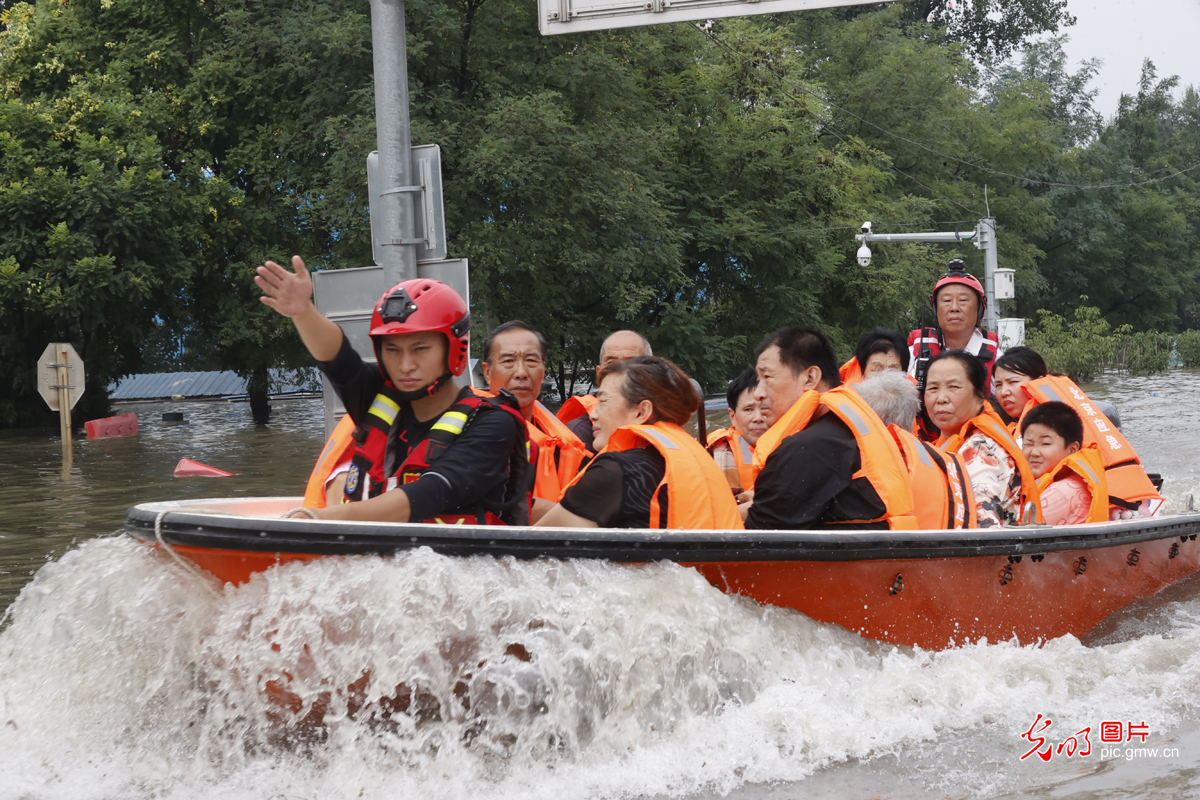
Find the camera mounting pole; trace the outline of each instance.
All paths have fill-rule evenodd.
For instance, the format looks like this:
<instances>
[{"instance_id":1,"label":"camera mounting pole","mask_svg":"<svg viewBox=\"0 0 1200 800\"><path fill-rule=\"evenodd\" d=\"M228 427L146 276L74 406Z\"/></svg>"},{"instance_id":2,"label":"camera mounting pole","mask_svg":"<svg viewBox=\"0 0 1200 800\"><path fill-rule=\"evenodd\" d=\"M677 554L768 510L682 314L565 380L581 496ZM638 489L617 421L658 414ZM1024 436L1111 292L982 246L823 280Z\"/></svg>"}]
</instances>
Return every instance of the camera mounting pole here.
<instances>
[{"instance_id":1,"label":"camera mounting pole","mask_svg":"<svg viewBox=\"0 0 1200 800\"><path fill-rule=\"evenodd\" d=\"M896 242L958 243L970 241L979 249L984 251L985 276L984 281L986 304L984 323L985 328L994 332L998 331L996 276L998 265L995 219L989 217L978 220L973 232L924 232L889 234L871 233L870 223L864 223L862 234L855 235L855 240L864 243L858 254L859 265L866 266L870 263L870 252L866 244L873 241Z\"/></svg>"}]
</instances>

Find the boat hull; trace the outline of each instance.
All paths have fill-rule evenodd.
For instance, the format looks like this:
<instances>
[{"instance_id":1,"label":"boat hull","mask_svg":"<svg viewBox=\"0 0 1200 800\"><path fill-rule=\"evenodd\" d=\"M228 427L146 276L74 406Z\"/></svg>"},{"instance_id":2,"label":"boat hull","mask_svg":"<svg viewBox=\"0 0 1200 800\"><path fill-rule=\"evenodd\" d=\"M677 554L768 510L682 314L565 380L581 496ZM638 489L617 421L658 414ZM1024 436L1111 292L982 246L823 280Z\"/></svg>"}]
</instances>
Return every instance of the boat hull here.
<instances>
[{"instance_id":1,"label":"boat hull","mask_svg":"<svg viewBox=\"0 0 1200 800\"><path fill-rule=\"evenodd\" d=\"M338 555L388 555L425 546L450 556L482 555L523 558L598 558L620 563L639 563L667 559L695 569L717 588L764 603L795 609L816 620L838 624L871 639L938 650L983 639L1031 643L1068 634L1082 635L1119 608L1200 571L1200 514L1058 528L1043 526L965 531L692 531L520 528L373 523L337 523L277 517L300 502L293 497L235 500L144 504L129 510L125 532L152 544L166 546L223 581L238 584L277 564Z\"/></svg>"}]
</instances>

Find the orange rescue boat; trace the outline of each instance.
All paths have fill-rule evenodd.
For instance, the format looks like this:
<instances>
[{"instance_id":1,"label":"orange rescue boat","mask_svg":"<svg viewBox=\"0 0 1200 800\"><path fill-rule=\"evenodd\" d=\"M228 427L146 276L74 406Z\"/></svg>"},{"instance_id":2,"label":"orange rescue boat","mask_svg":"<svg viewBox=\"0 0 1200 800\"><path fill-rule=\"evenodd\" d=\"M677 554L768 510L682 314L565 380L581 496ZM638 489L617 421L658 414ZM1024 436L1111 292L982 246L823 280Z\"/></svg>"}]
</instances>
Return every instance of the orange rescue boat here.
<instances>
[{"instance_id":1,"label":"orange rescue boat","mask_svg":"<svg viewBox=\"0 0 1200 800\"><path fill-rule=\"evenodd\" d=\"M443 555L606 560L622 564L669 560L696 569L719 590L794 609L816 620L839 624L870 639L939 650L984 639L1034 643L1068 634L1080 636L1127 603L1148 596L1200 570L1200 513L1059 527L1045 525L956 531L757 531L577 529L324 521L280 516L300 504L300 498L247 498L146 503L129 509L124 532L185 559L224 582L244 583L255 573L283 563L331 556L386 555L426 546Z\"/></svg>"}]
</instances>

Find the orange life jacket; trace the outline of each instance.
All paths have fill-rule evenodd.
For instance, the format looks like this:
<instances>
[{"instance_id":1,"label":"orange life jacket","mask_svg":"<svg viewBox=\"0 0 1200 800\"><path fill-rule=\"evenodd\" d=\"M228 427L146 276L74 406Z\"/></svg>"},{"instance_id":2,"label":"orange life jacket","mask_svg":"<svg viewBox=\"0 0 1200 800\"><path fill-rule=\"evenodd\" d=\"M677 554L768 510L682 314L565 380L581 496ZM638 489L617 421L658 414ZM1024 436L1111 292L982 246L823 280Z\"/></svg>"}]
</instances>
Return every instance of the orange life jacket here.
<instances>
[{"instance_id":1,"label":"orange life jacket","mask_svg":"<svg viewBox=\"0 0 1200 800\"><path fill-rule=\"evenodd\" d=\"M754 469L754 459L755 449L734 427L711 432L708 437L708 448L710 453L717 443L725 442L729 447L736 463L742 491L752 490L757 472Z\"/></svg>"},{"instance_id":2,"label":"orange life jacket","mask_svg":"<svg viewBox=\"0 0 1200 800\"><path fill-rule=\"evenodd\" d=\"M1105 522L1109 520L1109 492L1100 451L1094 443L1089 443L1075 453L1066 457L1052 470L1044 474L1038 481L1039 491L1044 491L1052 482L1072 473L1083 479L1091 493L1091 501L1086 522Z\"/></svg>"},{"instance_id":3,"label":"orange life jacket","mask_svg":"<svg viewBox=\"0 0 1200 800\"><path fill-rule=\"evenodd\" d=\"M573 395L561 406L555 416L562 422L568 423L580 416L588 415L597 403L597 398L591 395Z\"/></svg>"},{"instance_id":4,"label":"orange life jacket","mask_svg":"<svg viewBox=\"0 0 1200 800\"><path fill-rule=\"evenodd\" d=\"M325 485L332 471L349 458L349 451L354 447L353 433L356 427L349 414L345 414L338 423L325 444L307 483L302 507L311 508L326 508Z\"/></svg>"},{"instance_id":5,"label":"orange life jacket","mask_svg":"<svg viewBox=\"0 0 1200 800\"><path fill-rule=\"evenodd\" d=\"M839 373L843 384L850 385L860 383L864 378L861 368L856 357L852 357L839 368Z\"/></svg>"},{"instance_id":6,"label":"orange life jacket","mask_svg":"<svg viewBox=\"0 0 1200 800\"><path fill-rule=\"evenodd\" d=\"M536 474L533 495L557 503L569 483L576 477L585 461L591 458L587 448L569 428L540 403L536 401L532 418L527 425L529 438L537 445Z\"/></svg>"},{"instance_id":7,"label":"orange life jacket","mask_svg":"<svg viewBox=\"0 0 1200 800\"><path fill-rule=\"evenodd\" d=\"M1036 404L1051 401L1062 401L1075 410L1084 423L1084 445L1095 444L1105 469L1109 503L1131 510L1141 509L1142 516L1151 516L1159 510L1165 501L1150 481L1134 449L1123 435L1075 383L1065 376L1048 375L1025 383L1023 387L1030 399L1021 418Z\"/></svg>"},{"instance_id":8,"label":"orange life jacket","mask_svg":"<svg viewBox=\"0 0 1200 800\"><path fill-rule=\"evenodd\" d=\"M866 477L886 507L885 515L881 519L848 521L844 524L887 521L892 530L914 530L919 528L914 511L913 495L903 457L895 440L872 409L852 388L843 386L824 393L809 390L759 439L755 452L755 471L760 472L770 454L785 438L802 430L809 424L820 407L826 408L844 422L855 437L860 452L861 468L852 478Z\"/></svg>"},{"instance_id":9,"label":"orange life jacket","mask_svg":"<svg viewBox=\"0 0 1200 800\"><path fill-rule=\"evenodd\" d=\"M391 475L384 474L384 463L390 429L400 411L403 402L390 382L386 382L374 399L361 426L354 431L355 446L345 486L345 496L350 502L373 497L419 479L442 453L452 445L481 407L488 406L508 413L521 423L521 434L509 457L508 478L500 517L486 510L481 502L470 508L451 510L424 521L451 524L503 524L513 518L512 513L519 503L529 504L529 496L522 491L531 454L524 418L514 397L507 392L495 394L466 386L461 389L454 403L439 416L424 439L413 446L404 460Z\"/></svg>"},{"instance_id":10,"label":"orange life jacket","mask_svg":"<svg viewBox=\"0 0 1200 800\"><path fill-rule=\"evenodd\" d=\"M974 495L965 465L958 454L944 452L923 441L910 431L900 429L894 424L888 426L905 460L914 497L915 513L921 529L928 530L978 528Z\"/></svg>"},{"instance_id":11,"label":"orange life jacket","mask_svg":"<svg viewBox=\"0 0 1200 800\"><path fill-rule=\"evenodd\" d=\"M650 528L695 529L729 529L740 530L744 527L738 507L724 476L705 448L679 426L661 421L651 425L624 426L612 433L603 452L622 452L648 443L663 455L666 467L663 479L650 499ZM668 503L667 519L662 520L660 498L665 490Z\"/></svg>"},{"instance_id":12,"label":"orange life jacket","mask_svg":"<svg viewBox=\"0 0 1200 800\"><path fill-rule=\"evenodd\" d=\"M754 455L754 470L756 475L761 472L770 454L777 448L784 438L805 428L821 405L821 394L814 390L808 390L761 436L756 444Z\"/></svg>"},{"instance_id":13,"label":"orange life jacket","mask_svg":"<svg viewBox=\"0 0 1200 800\"><path fill-rule=\"evenodd\" d=\"M978 430L1001 446L1013 460L1021 476L1021 487L1020 506L1018 517L1022 522L1044 522L1038 502L1038 492L1036 480L1022 451L1017 445L1003 421L988 404L985 402L982 413L966 422L957 433L947 436L944 432L935 444L942 450L949 453L957 453L974 430ZM1026 506L1030 502L1034 503L1036 520L1025 520Z\"/></svg>"}]
</instances>

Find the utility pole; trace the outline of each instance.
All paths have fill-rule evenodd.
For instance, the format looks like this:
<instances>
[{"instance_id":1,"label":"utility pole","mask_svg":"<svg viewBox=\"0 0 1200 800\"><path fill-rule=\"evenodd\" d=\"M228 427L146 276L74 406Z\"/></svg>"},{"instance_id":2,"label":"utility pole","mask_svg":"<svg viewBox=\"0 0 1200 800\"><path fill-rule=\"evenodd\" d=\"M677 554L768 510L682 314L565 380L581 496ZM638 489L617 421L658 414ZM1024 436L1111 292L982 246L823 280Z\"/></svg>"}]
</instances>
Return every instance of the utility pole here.
<instances>
[{"instance_id":1,"label":"utility pole","mask_svg":"<svg viewBox=\"0 0 1200 800\"><path fill-rule=\"evenodd\" d=\"M422 187L413 185L408 84L406 52L405 4L403 0L371 0L371 17L378 149L381 193L379 198L381 227L380 265L383 269L386 287L417 276L414 213L414 195Z\"/></svg>"}]
</instances>

